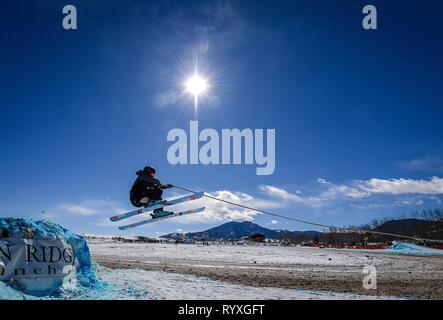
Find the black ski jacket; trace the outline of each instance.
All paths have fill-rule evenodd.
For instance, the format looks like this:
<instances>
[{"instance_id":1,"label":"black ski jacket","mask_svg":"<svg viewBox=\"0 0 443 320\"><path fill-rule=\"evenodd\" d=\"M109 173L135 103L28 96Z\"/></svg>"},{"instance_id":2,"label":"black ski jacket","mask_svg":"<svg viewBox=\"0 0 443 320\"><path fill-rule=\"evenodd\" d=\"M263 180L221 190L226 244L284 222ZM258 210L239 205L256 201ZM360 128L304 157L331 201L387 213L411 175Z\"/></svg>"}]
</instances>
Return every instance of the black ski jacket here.
<instances>
[{"instance_id":1,"label":"black ski jacket","mask_svg":"<svg viewBox=\"0 0 443 320\"><path fill-rule=\"evenodd\" d=\"M152 200L160 200L163 192L163 187L160 181L156 178L152 177L146 172L142 170L136 172L137 176L138 176L133 185L130 191L130 200L133 205L137 207L143 206L139 202L141 199L146 197Z\"/></svg>"}]
</instances>

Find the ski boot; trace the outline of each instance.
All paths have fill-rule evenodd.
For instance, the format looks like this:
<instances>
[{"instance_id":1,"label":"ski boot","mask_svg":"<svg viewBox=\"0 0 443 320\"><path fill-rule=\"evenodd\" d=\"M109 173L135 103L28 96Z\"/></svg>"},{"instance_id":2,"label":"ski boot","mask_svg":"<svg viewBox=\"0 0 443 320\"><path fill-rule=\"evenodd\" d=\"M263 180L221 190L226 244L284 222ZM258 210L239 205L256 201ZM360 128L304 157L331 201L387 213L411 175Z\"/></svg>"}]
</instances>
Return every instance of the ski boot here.
<instances>
[{"instance_id":1,"label":"ski boot","mask_svg":"<svg viewBox=\"0 0 443 320\"><path fill-rule=\"evenodd\" d=\"M150 200L146 206L147 207L153 206L155 205L162 204L166 202L166 200L161 200L162 199L158 200Z\"/></svg>"},{"instance_id":2,"label":"ski boot","mask_svg":"<svg viewBox=\"0 0 443 320\"><path fill-rule=\"evenodd\" d=\"M164 211L163 208L159 208L154 210L152 214L151 212L150 214L153 220L154 219L162 217L173 214L173 212L168 211Z\"/></svg>"}]
</instances>

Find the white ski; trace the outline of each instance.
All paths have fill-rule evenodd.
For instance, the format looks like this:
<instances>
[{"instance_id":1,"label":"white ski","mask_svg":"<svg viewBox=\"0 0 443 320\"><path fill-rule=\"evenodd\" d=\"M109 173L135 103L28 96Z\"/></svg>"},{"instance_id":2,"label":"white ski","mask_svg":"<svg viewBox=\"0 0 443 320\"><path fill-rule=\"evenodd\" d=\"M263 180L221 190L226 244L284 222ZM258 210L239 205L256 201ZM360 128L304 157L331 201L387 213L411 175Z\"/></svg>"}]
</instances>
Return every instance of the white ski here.
<instances>
[{"instance_id":1,"label":"white ski","mask_svg":"<svg viewBox=\"0 0 443 320\"><path fill-rule=\"evenodd\" d=\"M135 223L119 227L120 230L125 230L137 227L145 224L154 222L158 221L175 217L182 216L194 213L197 213L205 210L205 206L200 208L195 209L174 213L172 213L168 215L159 217L157 218L152 218Z\"/></svg>"},{"instance_id":2,"label":"white ski","mask_svg":"<svg viewBox=\"0 0 443 320\"><path fill-rule=\"evenodd\" d=\"M162 203L138 209L128 212L110 217L110 220L114 222L118 221L137 215L157 209L177 204L202 198L204 196L204 192L199 192L190 195L175 199L171 200L168 200Z\"/></svg>"}]
</instances>

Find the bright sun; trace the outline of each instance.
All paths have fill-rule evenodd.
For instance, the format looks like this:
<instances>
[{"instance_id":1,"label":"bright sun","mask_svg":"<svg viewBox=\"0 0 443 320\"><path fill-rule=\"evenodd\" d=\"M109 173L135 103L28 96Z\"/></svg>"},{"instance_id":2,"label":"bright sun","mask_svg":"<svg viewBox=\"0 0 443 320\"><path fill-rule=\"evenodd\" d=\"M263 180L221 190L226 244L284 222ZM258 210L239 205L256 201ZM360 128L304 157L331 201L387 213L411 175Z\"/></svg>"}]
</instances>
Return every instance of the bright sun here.
<instances>
[{"instance_id":1,"label":"bright sun","mask_svg":"<svg viewBox=\"0 0 443 320\"><path fill-rule=\"evenodd\" d=\"M209 86L207 80L203 78L196 74L190 78L186 80L185 85L185 91L197 97L202 94L204 94L207 90Z\"/></svg>"}]
</instances>

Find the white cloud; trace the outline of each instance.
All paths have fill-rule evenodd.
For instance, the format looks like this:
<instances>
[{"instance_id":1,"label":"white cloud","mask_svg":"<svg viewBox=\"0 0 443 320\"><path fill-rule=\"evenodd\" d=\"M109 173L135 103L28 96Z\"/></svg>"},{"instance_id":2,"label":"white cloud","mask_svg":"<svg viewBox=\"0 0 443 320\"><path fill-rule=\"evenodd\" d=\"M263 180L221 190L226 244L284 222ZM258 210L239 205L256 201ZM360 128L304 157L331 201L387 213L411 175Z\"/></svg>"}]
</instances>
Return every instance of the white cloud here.
<instances>
[{"instance_id":1,"label":"white cloud","mask_svg":"<svg viewBox=\"0 0 443 320\"><path fill-rule=\"evenodd\" d=\"M324 205L324 199L317 197L304 197L298 194L301 194L300 190L295 193L291 193L282 188L274 186L266 185L262 185L258 187L260 190L270 197L276 199L280 199L281 201L297 203L305 205L311 207L320 207Z\"/></svg>"},{"instance_id":2,"label":"white cloud","mask_svg":"<svg viewBox=\"0 0 443 320\"><path fill-rule=\"evenodd\" d=\"M396 201L393 203L350 203L349 206L350 207L357 209L370 209L389 208L403 206L406 204L400 204L400 203Z\"/></svg>"},{"instance_id":3,"label":"white cloud","mask_svg":"<svg viewBox=\"0 0 443 320\"><path fill-rule=\"evenodd\" d=\"M438 198L434 196L428 196L430 197L426 197L426 199L435 201L436 202L439 204L442 204L442 201Z\"/></svg>"},{"instance_id":4,"label":"white cloud","mask_svg":"<svg viewBox=\"0 0 443 320\"><path fill-rule=\"evenodd\" d=\"M374 178L367 180L354 180L350 182L341 184L335 184L319 177L316 181L326 188L308 196L303 196L299 194L292 193L282 188L274 186L266 185L259 186L260 190L273 199L279 199L286 202L291 202L304 205L308 207L320 207L329 206L335 204L339 201L357 201L377 195L387 195L394 196L415 194L416 195L438 195L443 194L443 178L433 177L427 180L419 180L399 178L397 179L382 179ZM419 205L423 204L423 201L415 200L409 204ZM405 204L408 202L397 200L394 205ZM379 204L364 204L365 207L371 206L375 208ZM435 196L432 200L439 201Z\"/></svg>"},{"instance_id":5,"label":"white cloud","mask_svg":"<svg viewBox=\"0 0 443 320\"><path fill-rule=\"evenodd\" d=\"M400 161L399 164L403 169L411 171L420 171L438 173L443 173L443 161L441 158L434 156L428 156L430 155L418 158L406 161Z\"/></svg>"},{"instance_id":6,"label":"white cloud","mask_svg":"<svg viewBox=\"0 0 443 320\"><path fill-rule=\"evenodd\" d=\"M55 208L51 211L58 212L63 212L75 215L85 216L89 216L100 215L106 214L110 216L114 215L116 213L126 211L122 207L120 203L113 201L109 199L84 199L76 203L61 203L55 206Z\"/></svg>"},{"instance_id":7,"label":"white cloud","mask_svg":"<svg viewBox=\"0 0 443 320\"><path fill-rule=\"evenodd\" d=\"M72 214L81 215L93 215L98 213L100 212L96 209L84 206L72 204L66 204L61 204L57 207L61 210Z\"/></svg>"},{"instance_id":8,"label":"white cloud","mask_svg":"<svg viewBox=\"0 0 443 320\"><path fill-rule=\"evenodd\" d=\"M399 178L400 179L392 179L386 180L374 178L366 181L358 181L357 184L360 189L372 194L377 193L390 194L395 195L411 193L418 194L424 194L428 195L443 194L443 178L433 177L429 180L419 180Z\"/></svg>"},{"instance_id":9,"label":"white cloud","mask_svg":"<svg viewBox=\"0 0 443 320\"><path fill-rule=\"evenodd\" d=\"M331 182L330 182L325 179L321 178L317 178L317 179L316 181L320 184L331 184Z\"/></svg>"},{"instance_id":10,"label":"white cloud","mask_svg":"<svg viewBox=\"0 0 443 320\"><path fill-rule=\"evenodd\" d=\"M206 207L205 211L198 213L181 217L174 218L173 220L167 220L176 223L203 223L220 222L233 220L246 221L253 221L258 212L242 208L204 197L198 200L185 203L174 206L167 209L176 212L204 206ZM95 221L89 222L94 226L115 228L119 226L139 221L146 218L146 214L140 215L118 222L110 222L109 217L116 214L126 212L131 210L131 208L123 208L121 204L115 201L108 199L89 199L82 200L77 203L63 203L56 205L52 211L62 215L66 213L73 215L88 217L96 217ZM218 198L252 207L262 209L269 209L283 207L281 201L262 199L257 198L247 193L224 190L208 193ZM185 194L177 193L172 193L168 198L174 198L183 196Z\"/></svg>"},{"instance_id":11,"label":"white cloud","mask_svg":"<svg viewBox=\"0 0 443 320\"><path fill-rule=\"evenodd\" d=\"M293 205L301 205L310 208L319 208L337 205L347 205L357 208L374 208L394 206L405 206L422 205L427 200L442 203L439 195L443 194L443 178L434 177L420 180L400 178L396 179L382 179L374 178L367 180L354 180L346 183L338 184L319 178L316 192L304 193L299 192L293 193L281 187L260 184L259 189L265 196L257 197L247 193L235 191L221 190L210 193L214 197L224 200L245 205L254 208L269 210L280 208L287 208ZM202 212L172 219L173 223L210 223L234 220L243 221L253 221L259 212L239 207L205 197L201 199L172 207L175 212L183 210L205 206L206 210ZM61 203L49 210L50 214L61 217L67 214L88 217L97 217L91 225L116 228L119 224L110 222L108 216L128 211L132 208L125 208L121 203L107 199L86 199L77 202ZM132 218L121 222L126 225ZM269 224L275 224L277 220L272 220ZM135 221L141 218L138 215ZM181 195L176 194L170 198Z\"/></svg>"},{"instance_id":12,"label":"white cloud","mask_svg":"<svg viewBox=\"0 0 443 320\"><path fill-rule=\"evenodd\" d=\"M334 185L330 184L331 186L324 192L320 194L319 198L323 199L324 200L334 199L338 196L343 196L353 198L361 198L369 196L369 193L365 191L360 190L357 188L344 185Z\"/></svg>"},{"instance_id":13,"label":"white cloud","mask_svg":"<svg viewBox=\"0 0 443 320\"><path fill-rule=\"evenodd\" d=\"M303 197L299 196L298 194L294 194L290 193L284 189L273 186L267 185L261 185L263 186L259 186L260 190L262 191L269 196L276 198L281 198L279 199L286 200L296 202L301 202L301 203L305 201Z\"/></svg>"},{"instance_id":14,"label":"white cloud","mask_svg":"<svg viewBox=\"0 0 443 320\"><path fill-rule=\"evenodd\" d=\"M243 221L252 221L257 214L260 214L256 211L246 209L205 197L204 199L198 200L198 204L206 207L206 210L202 212L182 217L176 219L177 222L186 223L208 223L220 221L238 220ZM224 200L260 209L267 209L278 208L283 206L281 202L256 198L249 194L246 193L224 190L208 193L212 196ZM189 202L188 204L180 206L180 210L191 206L195 208L197 205L193 202Z\"/></svg>"}]
</instances>

